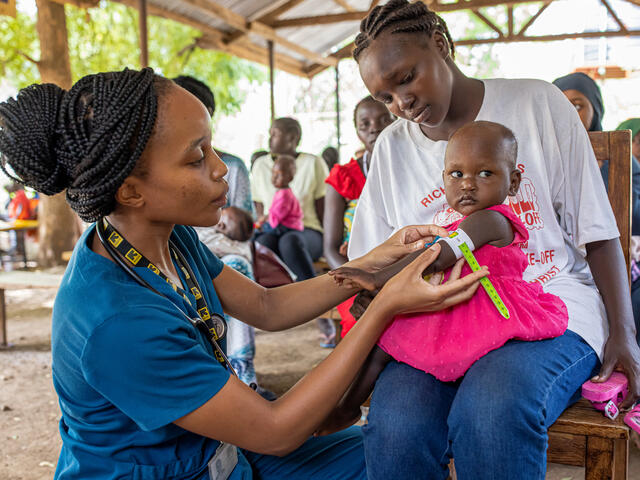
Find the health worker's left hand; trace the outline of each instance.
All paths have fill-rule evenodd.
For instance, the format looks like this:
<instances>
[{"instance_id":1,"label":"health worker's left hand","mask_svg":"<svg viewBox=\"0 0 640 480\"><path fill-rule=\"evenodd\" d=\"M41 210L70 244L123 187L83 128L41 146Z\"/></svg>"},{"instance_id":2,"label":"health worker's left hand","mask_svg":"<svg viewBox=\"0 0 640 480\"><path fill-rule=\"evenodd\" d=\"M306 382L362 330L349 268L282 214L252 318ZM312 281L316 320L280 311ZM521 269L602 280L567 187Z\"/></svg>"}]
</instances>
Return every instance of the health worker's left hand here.
<instances>
[{"instance_id":1,"label":"health worker's left hand","mask_svg":"<svg viewBox=\"0 0 640 480\"><path fill-rule=\"evenodd\" d=\"M383 243L373 249L368 253L361 257L345 264L350 267L360 268L367 271L375 271L384 268L411 253L423 249L425 245L434 241L437 236L444 237L448 236L448 231L440 226L434 225L411 225L398 230Z\"/></svg>"},{"instance_id":2,"label":"health worker's left hand","mask_svg":"<svg viewBox=\"0 0 640 480\"><path fill-rule=\"evenodd\" d=\"M609 337L605 345L603 363L599 373L590 380L598 383L607 381L614 370L622 371L627 377L629 384L629 392L623 403L620 406L621 409L627 409L633 406L636 401L640 400L640 348L632 332L622 332L624 333L611 332Z\"/></svg>"}]
</instances>

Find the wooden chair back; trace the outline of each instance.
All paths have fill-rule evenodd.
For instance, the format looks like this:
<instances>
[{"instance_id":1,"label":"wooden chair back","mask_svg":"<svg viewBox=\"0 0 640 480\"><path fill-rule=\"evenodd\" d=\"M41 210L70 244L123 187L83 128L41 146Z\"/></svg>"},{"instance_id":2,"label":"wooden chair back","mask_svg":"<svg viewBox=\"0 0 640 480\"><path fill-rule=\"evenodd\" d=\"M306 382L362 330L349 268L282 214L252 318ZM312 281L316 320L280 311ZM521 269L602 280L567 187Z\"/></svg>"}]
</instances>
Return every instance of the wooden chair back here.
<instances>
[{"instance_id":1,"label":"wooden chair back","mask_svg":"<svg viewBox=\"0 0 640 480\"><path fill-rule=\"evenodd\" d=\"M597 161L608 161L609 165L608 176L608 197L614 213L620 234L620 240L626 264L630 275L631 225L631 194L632 188L631 177L632 173L631 158L631 130L622 130L618 131L596 132L588 132Z\"/></svg>"}]
</instances>

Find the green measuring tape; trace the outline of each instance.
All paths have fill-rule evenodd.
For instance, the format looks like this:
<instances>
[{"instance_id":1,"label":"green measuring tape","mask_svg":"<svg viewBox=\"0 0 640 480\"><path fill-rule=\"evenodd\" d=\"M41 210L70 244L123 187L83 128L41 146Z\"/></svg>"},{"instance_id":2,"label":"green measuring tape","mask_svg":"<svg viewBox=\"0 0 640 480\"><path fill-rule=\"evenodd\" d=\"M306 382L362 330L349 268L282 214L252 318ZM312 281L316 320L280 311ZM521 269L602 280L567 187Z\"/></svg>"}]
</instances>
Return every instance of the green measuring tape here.
<instances>
[{"instance_id":1,"label":"green measuring tape","mask_svg":"<svg viewBox=\"0 0 640 480\"><path fill-rule=\"evenodd\" d=\"M483 277L480 282L485 291L488 295L492 302L499 312L504 318L509 319L510 315L509 311L503 302L495 288L491 282L487 277ZM480 266L472 252L469 248L466 243L462 242L458 245L463 256L473 272L480 271ZM457 232L453 232L448 236L451 238L458 236Z\"/></svg>"}]
</instances>

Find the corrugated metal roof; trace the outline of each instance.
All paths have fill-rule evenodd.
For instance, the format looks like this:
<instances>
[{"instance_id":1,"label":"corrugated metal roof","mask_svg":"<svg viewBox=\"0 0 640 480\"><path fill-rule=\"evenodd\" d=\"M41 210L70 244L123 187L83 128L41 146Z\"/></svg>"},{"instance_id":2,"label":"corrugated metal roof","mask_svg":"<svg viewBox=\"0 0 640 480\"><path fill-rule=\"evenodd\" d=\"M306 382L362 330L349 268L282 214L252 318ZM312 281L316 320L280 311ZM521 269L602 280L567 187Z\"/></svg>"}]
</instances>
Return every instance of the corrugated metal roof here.
<instances>
[{"instance_id":1,"label":"corrugated metal roof","mask_svg":"<svg viewBox=\"0 0 640 480\"><path fill-rule=\"evenodd\" d=\"M235 55L268 64L267 44L269 39L274 41L275 62L277 67L299 75L311 76L329 65L335 65L338 57L332 54L358 32L360 19L353 19L336 23L312 24L301 26L284 26L272 23L286 20L355 12L359 18L371 8L372 0L147 0L150 13L162 15L198 28L203 32L202 46L223 50ZM516 5L519 0L476 0L460 2L434 0L431 4L437 12L491 5ZM463 39L459 44L530 40L521 33L512 36L509 31L499 35L489 30L498 28L489 22L488 38ZM630 31L607 32L608 36L625 35L640 35L640 30L627 26ZM138 0L114 0L134 6ZM542 4L539 14L550 5ZM529 3L533 0L520 0L524 3ZM385 4L382 0L374 4ZM269 16L274 11L279 14ZM623 10L619 4L616 9ZM574 36L569 34L562 37Z\"/></svg>"}]
</instances>

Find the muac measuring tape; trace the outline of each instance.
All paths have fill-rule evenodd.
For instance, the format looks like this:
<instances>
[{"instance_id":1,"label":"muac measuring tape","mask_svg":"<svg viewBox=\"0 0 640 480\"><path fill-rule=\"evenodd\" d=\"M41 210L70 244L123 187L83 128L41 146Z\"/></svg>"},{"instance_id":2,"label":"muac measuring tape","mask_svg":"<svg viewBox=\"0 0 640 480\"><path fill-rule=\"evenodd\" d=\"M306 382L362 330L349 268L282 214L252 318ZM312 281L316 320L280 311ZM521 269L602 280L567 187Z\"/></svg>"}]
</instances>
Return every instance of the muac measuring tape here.
<instances>
[{"instance_id":1,"label":"muac measuring tape","mask_svg":"<svg viewBox=\"0 0 640 480\"><path fill-rule=\"evenodd\" d=\"M460 252L473 272L478 272L481 268L472 251L457 231L455 231L450 233L448 238L454 241L447 242L452 249L458 248ZM480 278L480 283L492 302L499 312L505 319L509 319L510 315L509 311L491 282L487 277ZM437 237L433 243L439 240ZM447 239L442 239L446 241Z\"/></svg>"}]
</instances>

